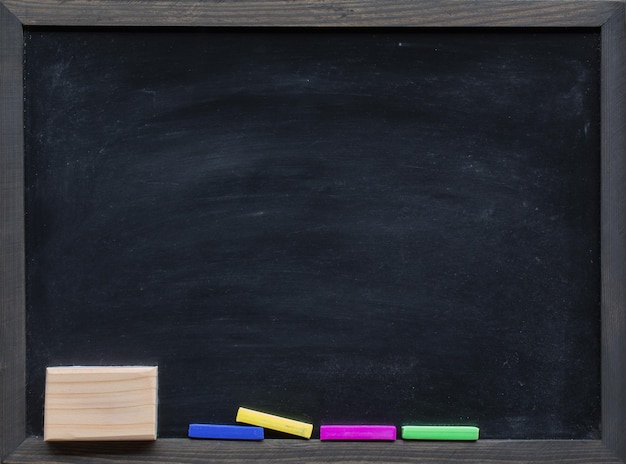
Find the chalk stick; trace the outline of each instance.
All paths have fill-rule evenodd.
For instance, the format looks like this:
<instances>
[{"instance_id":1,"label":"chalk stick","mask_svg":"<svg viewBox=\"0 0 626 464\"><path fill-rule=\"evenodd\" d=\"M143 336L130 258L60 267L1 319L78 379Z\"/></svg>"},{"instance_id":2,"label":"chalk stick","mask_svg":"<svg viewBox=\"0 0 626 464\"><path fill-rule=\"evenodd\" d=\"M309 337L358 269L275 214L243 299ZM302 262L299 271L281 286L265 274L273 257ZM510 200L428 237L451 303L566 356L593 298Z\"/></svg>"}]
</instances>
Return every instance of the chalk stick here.
<instances>
[{"instance_id":1,"label":"chalk stick","mask_svg":"<svg viewBox=\"0 0 626 464\"><path fill-rule=\"evenodd\" d=\"M302 437L307 439L311 437L313 426L312 424L302 422L249 409L240 407L236 417L236 421L270 429Z\"/></svg>"},{"instance_id":2,"label":"chalk stick","mask_svg":"<svg viewBox=\"0 0 626 464\"><path fill-rule=\"evenodd\" d=\"M214 424L189 424L188 435L191 438L211 439L234 440L264 440L264 429L260 427L252 426L226 425Z\"/></svg>"},{"instance_id":3,"label":"chalk stick","mask_svg":"<svg viewBox=\"0 0 626 464\"><path fill-rule=\"evenodd\" d=\"M379 440L394 441L396 438L396 427L388 425L322 425L320 428L320 440L357 440L370 441Z\"/></svg>"},{"instance_id":4,"label":"chalk stick","mask_svg":"<svg viewBox=\"0 0 626 464\"><path fill-rule=\"evenodd\" d=\"M479 439L479 428L472 426L422 426L408 425L406 426L402 426L402 438L406 440L459 440L474 441Z\"/></svg>"}]
</instances>

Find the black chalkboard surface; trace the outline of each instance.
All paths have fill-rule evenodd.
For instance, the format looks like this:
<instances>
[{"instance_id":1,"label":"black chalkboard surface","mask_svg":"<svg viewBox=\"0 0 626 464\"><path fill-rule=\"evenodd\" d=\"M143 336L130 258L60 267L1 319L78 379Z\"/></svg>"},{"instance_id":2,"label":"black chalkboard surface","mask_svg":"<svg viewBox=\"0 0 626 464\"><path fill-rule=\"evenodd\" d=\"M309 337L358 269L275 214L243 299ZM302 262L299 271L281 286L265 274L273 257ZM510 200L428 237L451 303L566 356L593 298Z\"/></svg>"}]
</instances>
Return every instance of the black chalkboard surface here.
<instances>
[{"instance_id":1,"label":"black chalkboard surface","mask_svg":"<svg viewBox=\"0 0 626 464\"><path fill-rule=\"evenodd\" d=\"M598 438L600 426L599 118L599 33L590 30L469 32L461 30L216 30L108 29L91 31L32 28L26 30L25 63L28 391L30 433L42 433L44 367L52 364L159 364L160 377L159 435L185 436L188 422L232 422L240 405L317 423L411 423L479 425L482 438Z\"/></svg>"}]
</instances>

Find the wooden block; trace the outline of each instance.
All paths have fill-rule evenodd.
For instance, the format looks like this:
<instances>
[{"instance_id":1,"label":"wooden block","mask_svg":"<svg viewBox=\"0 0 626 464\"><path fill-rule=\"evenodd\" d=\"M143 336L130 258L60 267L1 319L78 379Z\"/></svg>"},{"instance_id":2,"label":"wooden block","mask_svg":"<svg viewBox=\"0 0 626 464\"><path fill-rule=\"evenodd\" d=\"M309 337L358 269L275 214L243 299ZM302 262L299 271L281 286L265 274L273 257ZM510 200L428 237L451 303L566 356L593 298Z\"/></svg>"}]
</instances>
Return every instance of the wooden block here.
<instances>
[{"instance_id":1,"label":"wooden block","mask_svg":"<svg viewBox=\"0 0 626 464\"><path fill-rule=\"evenodd\" d=\"M44 441L67 441L156 440L157 420L157 367L129 366L119 367L47 367L46 380L44 425Z\"/></svg>"}]
</instances>

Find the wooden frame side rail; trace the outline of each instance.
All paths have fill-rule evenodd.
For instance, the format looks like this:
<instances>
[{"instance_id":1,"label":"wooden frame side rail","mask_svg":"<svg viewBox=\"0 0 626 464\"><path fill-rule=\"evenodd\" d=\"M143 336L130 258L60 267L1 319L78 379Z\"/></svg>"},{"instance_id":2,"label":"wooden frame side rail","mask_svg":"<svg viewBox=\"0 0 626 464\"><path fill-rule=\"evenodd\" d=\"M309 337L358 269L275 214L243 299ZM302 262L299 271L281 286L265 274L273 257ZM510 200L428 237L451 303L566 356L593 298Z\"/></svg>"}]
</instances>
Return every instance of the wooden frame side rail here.
<instances>
[{"instance_id":1,"label":"wooden frame side rail","mask_svg":"<svg viewBox=\"0 0 626 464\"><path fill-rule=\"evenodd\" d=\"M626 57L625 4L621 1L581 0L422 0L380 0L373 2L358 0L138 0L0 0L0 458L9 463L38 462L99 462L103 459L121 462L204 462L209 455L213 462L281 462L286 463L345 462L490 462L494 463L531 462L578 462L611 463L626 462ZM240 443L190 441L185 439L161 439L154 443L63 444L53 445L26 436L25 413L25 323L23 77L23 27L41 25L64 26L174 26L417 27L600 27L602 39L601 83L601 221L602 439L574 441L515 441L481 440L476 443L415 444L401 442L360 444L336 443L321 447L319 441L269 440L253 448Z\"/></svg>"}]
</instances>

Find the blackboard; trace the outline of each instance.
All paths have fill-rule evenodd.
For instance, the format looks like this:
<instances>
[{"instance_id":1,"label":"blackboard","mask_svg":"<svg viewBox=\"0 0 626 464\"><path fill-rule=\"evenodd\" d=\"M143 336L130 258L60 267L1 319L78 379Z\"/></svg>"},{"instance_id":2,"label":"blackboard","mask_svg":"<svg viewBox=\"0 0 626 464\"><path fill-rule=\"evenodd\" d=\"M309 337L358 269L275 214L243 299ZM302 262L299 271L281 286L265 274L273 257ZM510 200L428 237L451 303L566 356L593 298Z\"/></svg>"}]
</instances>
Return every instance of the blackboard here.
<instances>
[{"instance_id":1,"label":"blackboard","mask_svg":"<svg viewBox=\"0 0 626 464\"><path fill-rule=\"evenodd\" d=\"M159 435L184 437L188 422L232 422L239 405L320 423L430 423L479 425L482 438L599 438L600 425L600 117L599 34L592 30L549 31L273 30L100 30L28 28L25 49L25 103L28 421L30 433L41 434L44 366L67 364L158 364L160 373Z\"/></svg>"}]
</instances>

